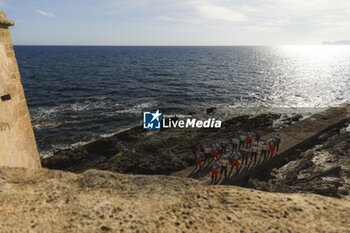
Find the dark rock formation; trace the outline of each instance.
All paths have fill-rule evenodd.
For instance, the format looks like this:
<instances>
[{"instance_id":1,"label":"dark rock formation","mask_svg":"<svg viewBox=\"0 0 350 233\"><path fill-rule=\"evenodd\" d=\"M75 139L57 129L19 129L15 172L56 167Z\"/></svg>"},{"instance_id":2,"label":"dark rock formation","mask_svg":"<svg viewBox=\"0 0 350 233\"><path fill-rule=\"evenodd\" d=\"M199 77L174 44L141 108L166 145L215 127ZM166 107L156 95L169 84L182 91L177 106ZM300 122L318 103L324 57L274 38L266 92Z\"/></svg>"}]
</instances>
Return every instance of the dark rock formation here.
<instances>
[{"instance_id":1,"label":"dark rock formation","mask_svg":"<svg viewBox=\"0 0 350 233\"><path fill-rule=\"evenodd\" d=\"M328 196L339 197L350 194L350 132L342 132L338 129L334 129L329 132L322 135L319 138L321 144L299 154L296 159L285 163L282 167L272 169L267 177L255 177L250 179L247 186L263 190L277 192L306 192L319 194Z\"/></svg>"},{"instance_id":2,"label":"dark rock formation","mask_svg":"<svg viewBox=\"0 0 350 233\"><path fill-rule=\"evenodd\" d=\"M209 113L207 114L211 113L217 109L216 107L211 107L206 109L206 113Z\"/></svg>"}]
</instances>

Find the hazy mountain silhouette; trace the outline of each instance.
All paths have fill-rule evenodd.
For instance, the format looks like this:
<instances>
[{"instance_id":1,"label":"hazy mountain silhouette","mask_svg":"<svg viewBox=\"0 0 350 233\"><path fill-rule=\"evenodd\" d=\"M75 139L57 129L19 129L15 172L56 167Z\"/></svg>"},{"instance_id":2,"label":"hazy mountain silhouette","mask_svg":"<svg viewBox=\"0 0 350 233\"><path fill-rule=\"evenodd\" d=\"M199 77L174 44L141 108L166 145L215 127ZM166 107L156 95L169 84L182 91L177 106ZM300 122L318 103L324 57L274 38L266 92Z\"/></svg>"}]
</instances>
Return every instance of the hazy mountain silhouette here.
<instances>
[{"instance_id":1,"label":"hazy mountain silhouette","mask_svg":"<svg viewBox=\"0 0 350 233\"><path fill-rule=\"evenodd\" d=\"M323 45L350 45L350 40L340 40L342 41L337 41L333 42L325 41L324 40Z\"/></svg>"}]
</instances>

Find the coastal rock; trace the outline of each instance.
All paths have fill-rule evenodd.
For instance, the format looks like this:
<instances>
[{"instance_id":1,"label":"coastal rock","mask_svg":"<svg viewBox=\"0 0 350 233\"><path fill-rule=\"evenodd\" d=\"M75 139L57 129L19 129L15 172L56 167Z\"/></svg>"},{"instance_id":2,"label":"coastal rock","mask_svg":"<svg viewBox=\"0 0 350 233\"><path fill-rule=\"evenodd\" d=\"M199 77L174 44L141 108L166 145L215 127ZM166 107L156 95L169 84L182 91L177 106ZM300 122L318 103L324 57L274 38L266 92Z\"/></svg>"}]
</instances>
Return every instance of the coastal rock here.
<instances>
[{"instance_id":1,"label":"coastal rock","mask_svg":"<svg viewBox=\"0 0 350 233\"><path fill-rule=\"evenodd\" d=\"M81 174L75 174L56 170L40 169L0 168L0 232L179 232L318 232L322 230L329 232L347 232L350 227L348 219L350 212L350 199L346 198L339 199L310 194L293 194L269 193L245 188L230 186L206 186L193 179L156 175L129 175L97 170L89 170Z\"/></svg>"},{"instance_id":2,"label":"coastal rock","mask_svg":"<svg viewBox=\"0 0 350 233\"><path fill-rule=\"evenodd\" d=\"M276 121L274 123L274 127L277 128L283 128L283 127L291 125L295 123L296 122L300 121L303 117L301 114L295 114L291 115L284 114L280 115L280 118L276 119Z\"/></svg>"},{"instance_id":3,"label":"coastal rock","mask_svg":"<svg viewBox=\"0 0 350 233\"><path fill-rule=\"evenodd\" d=\"M216 107L211 107L206 109L206 113L208 113L208 114L213 112L218 108Z\"/></svg>"},{"instance_id":4,"label":"coastal rock","mask_svg":"<svg viewBox=\"0 0 350 233\"><path fill-rule=\"evenodd\" d=\"M341 197L350 193L350 132L345 132L337 135L338 130L332 130L318 137L324 140L322 144L317 146L302 153L294 160L287 163L281 167L271 170L268 178L260 179L258 177L250 178L248 186L250 187L268 191L279 192L302 192L315 193L328 196Z\"/></svg>"}]
</instances>

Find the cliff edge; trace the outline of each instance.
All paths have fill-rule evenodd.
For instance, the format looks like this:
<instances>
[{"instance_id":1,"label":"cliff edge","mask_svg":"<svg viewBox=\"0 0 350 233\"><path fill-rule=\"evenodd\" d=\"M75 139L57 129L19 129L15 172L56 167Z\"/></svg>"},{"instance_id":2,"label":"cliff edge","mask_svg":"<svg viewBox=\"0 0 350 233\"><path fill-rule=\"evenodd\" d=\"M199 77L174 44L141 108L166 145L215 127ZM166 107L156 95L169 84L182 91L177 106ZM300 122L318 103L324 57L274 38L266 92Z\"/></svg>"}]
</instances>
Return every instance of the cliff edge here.
<instances>
[{"instance_id":1,"label":"cliff edge","mask_svg":"<svg viewBox=\"0 0 350 233\"><path fill-rule=\"evenodd\" d=\"M206 186L193 179L156 175L128 175L105 171L89 170L81 174L75 174L61 171L41 169L0 168L0 227L3 232L15 232L19 231L32 232L184 232L338 232L348 232L350 225L348 218L350 214L350 201L347 197L340 199L321 196L313 194L293 194L271 193L239 187L227 186Z\"/></svg>"}]
</instances>

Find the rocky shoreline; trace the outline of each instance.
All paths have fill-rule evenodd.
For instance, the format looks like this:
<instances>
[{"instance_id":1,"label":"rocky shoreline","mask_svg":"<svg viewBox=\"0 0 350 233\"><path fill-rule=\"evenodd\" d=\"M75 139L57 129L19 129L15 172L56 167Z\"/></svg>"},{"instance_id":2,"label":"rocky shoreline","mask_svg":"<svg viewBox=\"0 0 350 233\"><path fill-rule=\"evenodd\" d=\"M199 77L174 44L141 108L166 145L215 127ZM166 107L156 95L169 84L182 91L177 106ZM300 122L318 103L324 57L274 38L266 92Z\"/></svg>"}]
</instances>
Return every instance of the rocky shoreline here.
<instances>
[{"instance_id":1,"label":"rocky shoreline","mask_svg":"<svg viewBox=\"0 0 350 233\"><path fill-rule=\"evenodd\" d=\"M140 126L117 134L108 138L104 138L76 148L59 151L50 157L42 158L42 166L51 169L57 169L74 172L82 172L88 169L98 169L133 174L161 174L168 175L186 168L194 164L194 152L200 145L211 144L215 141L229 140L240 131L245 132L259 129L266 133L273 132L277 128L286 127L300 120L302 116L297 114L289 117L279 114L262 114L254 117L247 115L232 118L223 122L222 128L218 129L162 129L157 131L151 130L145 130ZM278 127L274 124L279 119Z\"/></svg>"},{"instance_id":2,"label":"rocky shoreline","mask_svg":"<svg viewBox=\"0 0 350 233\"><path fill-rule=\"evenodd\" d=\"M350 123L346 115L338 117L339 113L343 114L345 108L333 108L313 116L305 121L299 122L302 116L296 115L288 117L280 114L263 114L255 116L246 115L232 118L223 122L223 127L219 129L177 129L145 130L140 127L136 127L107 138L102 139L77 148L57 152L54 156L42 159L43 167L80 173L90 169L108 170L114 172L131 174L176 175L182 177L197 177L187 174L187 170L191 170L194 163L194 153L198 146L230 139L239 132L246 132L250 130L262 130L265 135L272 135L278 130L293 141L284 143L295 146L281 145L288 150L272 160L260 165L257 172L249 171L242 174L239 182L235 177L233 182L227 182L221 184L232 184L266 191L279 192L305 192L337 197L342 197L350 194L350 162L348 155L350 151L349 134L342 129ZM329 125L324 128L322 120ZM298 139L294 136L300 136L305 139ZM311 128L320 126L319 130ZM201 176L196 178L205 180ZM322 134L325 129L329 130ZM205 172L204 176L210 172Z\"/></svg>"}]
</instances>

